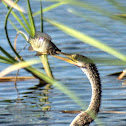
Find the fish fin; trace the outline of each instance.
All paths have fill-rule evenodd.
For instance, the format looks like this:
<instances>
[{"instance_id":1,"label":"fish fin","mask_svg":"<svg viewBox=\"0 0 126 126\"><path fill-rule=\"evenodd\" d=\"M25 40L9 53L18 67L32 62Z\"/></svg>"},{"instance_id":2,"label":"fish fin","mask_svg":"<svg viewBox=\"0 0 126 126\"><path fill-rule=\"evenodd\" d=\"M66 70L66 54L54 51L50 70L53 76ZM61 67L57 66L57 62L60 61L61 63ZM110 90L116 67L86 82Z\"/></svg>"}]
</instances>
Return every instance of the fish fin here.
<instances>
[{"instance_id":1,"label":"fish fin","mask_svg":"<svg viewBox=\"0 0 126 126\"><path fill-rule=\"evenodd\" d=\"M30 45L28 49L28 50L33 51L34 51L33 47Z\"/></svg>"}]
</instances>

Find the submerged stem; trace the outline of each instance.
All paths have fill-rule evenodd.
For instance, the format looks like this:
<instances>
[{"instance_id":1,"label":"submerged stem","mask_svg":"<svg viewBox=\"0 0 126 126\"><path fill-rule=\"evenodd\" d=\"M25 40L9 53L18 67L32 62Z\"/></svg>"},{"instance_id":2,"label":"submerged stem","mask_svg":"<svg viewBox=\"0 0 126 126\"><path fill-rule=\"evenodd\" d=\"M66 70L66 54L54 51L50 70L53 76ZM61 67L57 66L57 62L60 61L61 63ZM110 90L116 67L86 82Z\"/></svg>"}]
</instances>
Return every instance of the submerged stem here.
<instances>
[{"instance_id":1,"label":"submerged stem","mask_svg":"<svg viewBox=\"0 0 126 126\"><path fill-rule=\"evenodd\" d=\"M41 55L40 58L41 60L46 73L48 76L48 77L53 78L54 78L50 67L49 64L48 60L47 55Z\"/></svg>"}]
</instances>

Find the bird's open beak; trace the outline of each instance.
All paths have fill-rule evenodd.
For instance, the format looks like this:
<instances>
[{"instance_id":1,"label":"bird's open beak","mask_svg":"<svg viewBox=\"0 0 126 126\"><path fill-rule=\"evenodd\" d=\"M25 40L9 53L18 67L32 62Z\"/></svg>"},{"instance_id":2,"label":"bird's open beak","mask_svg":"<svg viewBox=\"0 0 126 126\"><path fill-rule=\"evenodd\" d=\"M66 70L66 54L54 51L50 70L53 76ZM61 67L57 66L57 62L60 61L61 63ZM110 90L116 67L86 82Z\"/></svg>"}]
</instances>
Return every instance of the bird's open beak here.
<instances>
[{"instance_id":1,"label":"bird's open beak","mask_svg":"<svg viewBox=\"0 0 126 126\"><path fill-rule=\"evenodd\" d=\"M68 58L60 57L62 56L52 55L52 56L65 61L71 64L76 65L77 65L77 63L75 59L73 58L71 54L67 54L62 52L58 53L61 54L67 57Z\"/></svg>"}]
</instances>

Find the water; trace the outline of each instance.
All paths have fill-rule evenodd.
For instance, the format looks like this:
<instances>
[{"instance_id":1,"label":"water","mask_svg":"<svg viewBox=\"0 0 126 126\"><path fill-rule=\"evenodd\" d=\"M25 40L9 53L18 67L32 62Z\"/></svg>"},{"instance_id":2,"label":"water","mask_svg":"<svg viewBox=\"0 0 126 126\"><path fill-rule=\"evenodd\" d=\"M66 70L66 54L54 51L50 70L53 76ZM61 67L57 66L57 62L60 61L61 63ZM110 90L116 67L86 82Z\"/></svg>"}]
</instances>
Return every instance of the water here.
<instances>
[{"instance_id":1,"label":"water","mask_svg":"<svg viewBox=\"0 0 126 126\"><path fill-rule=\"evenodd\" d=\"M14 82L0 82L0 126L40 126L38 125L46 126L68 126L73 119L77 114L65 113L61 111L68 110L81 110L81 108L73 102L70 98L54 87L49 85L39 84L39 82L36 78L35 80L31 80L23 81L17 81L16 89ZM126 122L126 100L126 86L122 85L122 81L118 81L115 76L107 76L107 74L123 70L126 66L118 66L106 65L102 63L97 63L98 70L99 70L102 82L102 102L100 112L98 115L98 119L99 119L98 123L102 122L103 126L109 126L110 124L113 126L125 126ZM55 19L67 25L83 32L98 39L111 46L115 48L121 52L125 54L125 39L126 30L125 26L120 23L98 15L92 15L102 21L104 18L104 23L112 29L113 34L108 30L102 28L83 19L72 15L66 10L73 9L77 9L80 11L84 11L86 15L87 13L94 14L83 9L68 5L64 5L53 10L49 12L44 13L44 16L50 18ZM76 95L82 99L87 107L90 101L91 92L90 85L87 79L81 70L76 67L58 59L49 56L50 63L55 79L62 83L66 86L71 90L76 93ZM104 58L114 58L114 57L100 50L83 43L76 39L69 36L56 28L45 22L44 23L44 31L49 34L53 38L53 42L62 50L67 53L78 53L89 57ZM0 42L1 46L7 50L11 54L13 54L7 42L4 31L4 15L6 14L6 10L2 4L0 4L0 16L1 20L0 33ZM35 57L36 52L31 52L27 50L28 46L21 54L24 59L30 59ZM117 10L104 1L94 0L93 4L97 3L102 6L104 5L104 8L113 9L113 12L118 12ZM19 50L23 48L26 43L22 37L18 35L18 42L17 49ZM16 34L15 30L9 25L8 29L10 37L13 43ZM33 11L39 10L39 5L36 1L32 1ZM23 70L20 69L19 76L31 76L30 74ZM39 17L35 18L37 30L40 28L40 24ZM0 64L0 69L1 71L9 65L4 64ZM48 6L53 3L44 2L44 7ZM7 76L15 76L16 72L12 72ZM42 64L39 64L34 67L42 68ZM90 124L92 126L96 125L96 121ZM25 6L25 2L20 2L21 5ZM15 21L11 15L10 20ZM21 29L17 22L14 23ZM126 5L126 3L123 4Z\"/></svg>"}]
</instances>

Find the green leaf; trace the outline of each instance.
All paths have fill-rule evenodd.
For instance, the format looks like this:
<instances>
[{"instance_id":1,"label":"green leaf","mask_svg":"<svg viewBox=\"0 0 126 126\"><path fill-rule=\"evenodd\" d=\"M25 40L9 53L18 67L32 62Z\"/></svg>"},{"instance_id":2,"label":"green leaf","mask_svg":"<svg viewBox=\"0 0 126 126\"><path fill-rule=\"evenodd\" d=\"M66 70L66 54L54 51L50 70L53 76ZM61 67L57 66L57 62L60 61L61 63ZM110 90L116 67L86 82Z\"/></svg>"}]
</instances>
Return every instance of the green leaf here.
<instances>
[{"instance_id":1,"label":"green leaf","mask_svg":"<svg viewBox=\"0 0 126 126\"><path fill-rule=\"evenodd\" d=\"M12 56L6 51L1 47L0 48L1 52L8 57L11 61L16 62L16 61L13 56Z\"/></svg>"},{"instance_id":2,"label":"green leaf","mask_svg":"<svg viewBox=\"0 0 126 126\"><path fill-rule=\"evenodd\" d=\"M111 58L103 58L94 57L90 58L96 63L99 63L107 65L117 65L115 66L120 65L118 66L122 65L126 65L126 62L118 59L113 58L109 59Z\"/></svg>"},{"instance_id":3,"label":"green leaf","mask_svg":"<svg viewBox=\"0 0 126 126\"><path fill-rule=\"evenodd\" d=\"M48 0L46 1L57 2L63 2L67 4L76 6L77 8L77 6L85 9L90 11L95 12L102 15L102 16L106 16L112 19L117 20L121 22L126 25L126 20L123 18L116 15L114 15L116 14L111 11L106 10L108 9L104 9L100 7L89 3L84 1L76 0Z\"/></svg>"},{"instance_id":4,"label":"green leaf","mask_svg":"<svg viewBox=\"0 0 126 126\"><path fill-rule=\"evenodd\" d=\"M19 17L11 10L14 8L11 7L10 9L6 3L3 4L9 9L9 10L6 16L6 19L4 20L7 20L9 16L10 12L12 14L19 23L24 29L29 35L30 33L30 32L27 27L23 24ZM14 3L16 3L20 0L18 0Z\"/></svg>"},{"instance_id":5,"label":"green leaf","mask_svg":"<svg viewBox=\"0 0 126 126\"><path fill-rule=\"evenodd\" d=\"M0 63L9 64L11 64L9 61L3 60L0 59Z\"/></svg>"},{"instance_id":6,"label":"green leaf","mask_svg":"<svg viewBox=\"0 0 126 126\"><path fill-rule=\"evenodd\" d=\"M40 16L41 14L40 18L41 16L41 32L45 31L42 29L44 29L43 24L43 13L42 4L41 0L40 1L40 5L41 11Z\"/></svg>"},{"instance_id":7,"label":"green leaf","mask_svg":"<svg viewBox=\"0 0 126 126\"><path fill-rule=\"evenodd\" d=\"M9 13L11 11L9 11L6 17L4 26L5 30L6 37L10 46L12 50L16 55L19 59L21 58L13 47L10 41L8 34L7 28L7 24Z\"/></svg>"},{"instance_id":8,"label":"green leaf","mask_svg":"<svg viewBox=\"0 0 126 126\"><path fill-rule=\"evenodd\" d=\"M12 10L11 12L12 14L19 23L24 29L28 34L31 34L29 30L20 19Z\"/></svg>"},{"instance_id":9,"label":"green leaf","mask_svg":"<svg viewBox=\"0 0 126 126\"><path fill-rule=\"evenodd\" d=\"M54 4L50 6L43 9L43 12L49 11L58 7L64 4L66 4L66 2L61 2ZM35 16L41 14L41 11L38 11L34 13L33 16Z\"/></svg>"},{"instance_id":10,"label":"green leaf","mask_svg":"<svg viewBox=\"0 0 126 126\"><path fill-rule=\"evenodd\" d=\"M10 59L0 55L0 61L1 59L0 63L1 62L3 61L4 63L4 61L9 64L9 63L13 63L13 60Z\"/></svg>"},{"instance_id":11,"label":"green leaf","mask_svg":"<svg viewBox=\"0 0 126 126\"><path fill-rule=\"evenodd\" d=\"M54 78L49 64L47 55L41 55L40 58L42 62L44 68L48 76L48 77L53 78Z\"/></svg>"},{"instance_id":12,"label":"green leaf","mask_svg":"<svg viewBox=\"0 0 126 126\"><path fill-rule=\"evenodd\" d=\"M68 11L72 14L75 14L73 15L78 16L84 19L85 20L89 21L99 26L104 28L112 34L115 34L119 37L121 37L118 32L109 27L108 24L103 24L106 23L100 20L99 22L99 19L96 17L92 17L88 14L77 11L73 9L69 9Z\"/></svg>"},{"instance_id":13,"label":"green leaf","mask_svg":"<svg viewBox=\"0 0 126 126\"><path fill-rule=\"evenodd\" d=\"M8 18L8 20L12 26L13 26L16 31L20 31L19 30L12 21Z\"/></svg>"},{"instance_id":14,"label":"green leaf","mask_svg":"<svg viewBox=\"0 0 126 126\"><path fill-rule=\"evenodd\" d=\"M99 41L83 33L81 33L81 32L71 28L65 25L55 21L47 19L45 19L46 21L55 26L66 33L75 38L79 39L79 40L95 47L100 49L101 50L106 52L118 58L119 59L120 59L126 62L126 56L121 53L115 49L106 45L107 44L102 43Z\"/></svg>"},{"instance_id":15,"label":"green leaf","mask_svg":"<svg viewBox=\"0 0 126 126\"><path fill-rule=\"evenodd\" d=\"M35 33L35 27L34 20L32 14L31 8L29 0L27 0L28 8L28 15L31 28L30 31L31 29L31 35L30 33L31 37L34 37Z\"/></svg>"},{"instance_id":16,"label":"green leaf","mask_svg":"<svg viewBox=\"0 0 126 126\"><path fill-rule=\"evenodd\" d=\"M9 5L18 10L18 11L25 12L25 10L21 7L13 2L14 1L8 0L2 0L5 2Z\"/></svg>"},{"instance_id":17,"label":"green leaf","mask_svg":"<svg viewBox=\"0 0 126 126\"><path fill-rule=\"evenodd\" d=\"M29 30L31 29L31 28L28 21L27 20L25 16L21 11L20 14L22 17Z\"/></svg>"},{"instance_id":18,"label":"green leaf","mask_svg":"<svg viewBox=\"0 0 126 126\"><path fill-rule=\"evenodd\" d=\"M105 0L109 2L108 3L112 4L111 5L124 13L126 12L126 7L122 5L121 4L118 0L118 3L117 0Z\"/></svg>"},{"instance_id":19,"label":"green leaf","mask_svg":"<svg viewBox=\"0 0 126 126\"><path fill-rule=\"evenodd\" d=\"M47 55L41 55L40 58L46 73L48 77L53 78L53 76L49 63ZM45 31L44 30L43 23L43 13L42 4L41 0L40 1L41 14L40 18L41 16L41 32Z\"/></svg>"},{"instance_id":20,"label":"green leaf","mask_svg":"<svg viewBox=\"0 0 126 126\"><path fill-rule=\"evenodd\" d=\"M27 67L28 71L29 70L37 76L44 80L48 83L51 84L58 89L64 93L72 99L80 106L83 108L85 107L84 105L78 97L71 91L65 86L57 81L51 78L46 76L46 75L42 73L38 70L34 68L30 67L28 67L29 65L36 64L40 62L39 60L31 59L33 60L23 61L19 63L15 63L17 64L12 65L3 71L1 72L0 73L1 78L3 75L9 74L8 73L16 70L22 68Z\"/></svg>"},{"instance_id":21,"label":"green leaf","mask_svg":"<svg viewBox=\"0 0 126 126\"><path fill-rule=\"evenodd\" d=\"M40 61L36 60L32 60L34 59L27 61L24 62L24 61L13 65L13 66L8 67L8 68L1 72L0 73L0 77L2 77L4 75L8 74L8 73L21 68L25 67L33 73L40 78L44 80L48 83L52 85L56 88L61 91L69 97L78 105L83 109L87 108L86 107L78 97L70 90L65 86L57 81L49 77L48 77L44 74L40 72L40 71L30 67L28 67L29 65L38 63ZM90 115L91 117L94 115Z\"/></svg>"}]
</instances>

